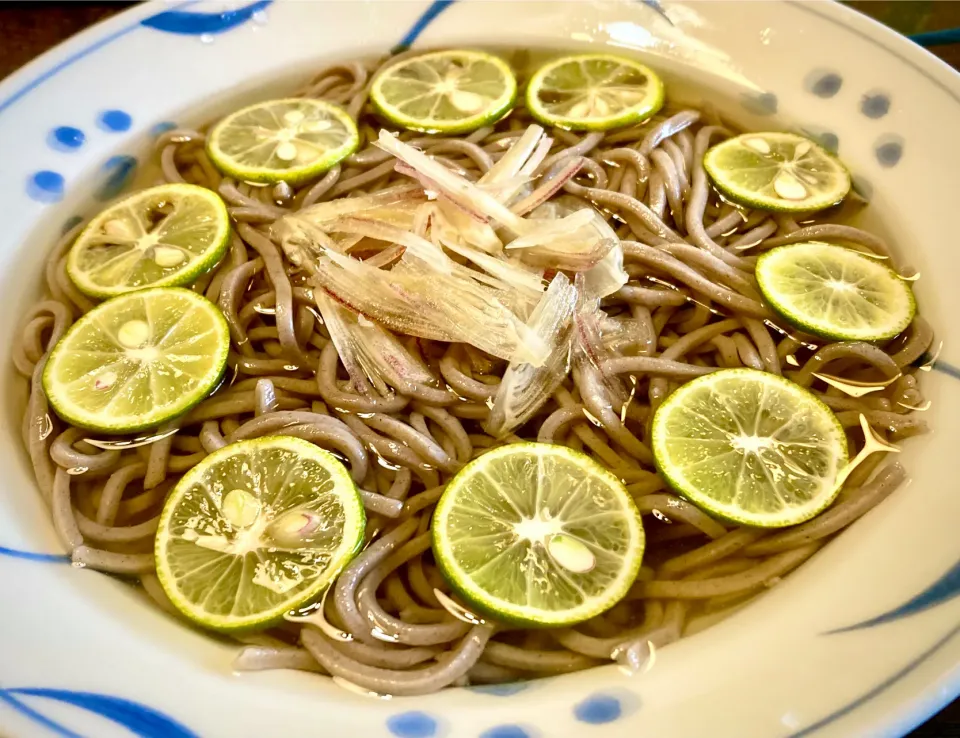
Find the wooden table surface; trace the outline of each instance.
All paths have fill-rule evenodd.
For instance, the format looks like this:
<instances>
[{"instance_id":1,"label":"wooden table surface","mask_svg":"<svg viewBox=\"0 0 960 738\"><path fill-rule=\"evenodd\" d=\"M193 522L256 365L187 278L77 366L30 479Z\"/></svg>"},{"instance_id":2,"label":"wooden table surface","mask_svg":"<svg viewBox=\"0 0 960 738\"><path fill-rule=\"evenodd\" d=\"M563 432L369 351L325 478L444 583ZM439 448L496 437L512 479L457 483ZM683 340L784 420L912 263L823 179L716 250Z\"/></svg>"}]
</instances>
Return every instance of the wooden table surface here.
<instances>
[{"instance_id":1,"label":"wooden table surface","mask_svg":"<svg viewBox=\"0 0 960 738\"><path fill-rule=\"evenodd\" d=\"M32 59L74 34L95 23L111 16L135 3L129 2L0 2L0 80ZM934 2L930 0L862 0L846 3L907 35L946 28L960 28L960 2ZM960 737L960 699L911 734L909 738L937 738ZM960 70L960 44L934 47L930 49L948 63Z\"/></svg>"}]
</instances>

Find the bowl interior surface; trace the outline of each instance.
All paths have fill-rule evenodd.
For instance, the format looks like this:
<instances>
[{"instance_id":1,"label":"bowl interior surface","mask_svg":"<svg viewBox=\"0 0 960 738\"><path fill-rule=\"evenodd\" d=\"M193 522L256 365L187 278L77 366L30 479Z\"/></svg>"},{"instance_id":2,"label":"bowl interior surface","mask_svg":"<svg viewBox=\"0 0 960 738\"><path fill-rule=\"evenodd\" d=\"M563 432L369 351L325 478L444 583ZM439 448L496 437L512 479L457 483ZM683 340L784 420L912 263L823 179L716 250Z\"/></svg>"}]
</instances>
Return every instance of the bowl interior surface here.
<instances>
[{"instance_id":1,"label":"bowl interior surface","mask_svg":"<svg viewBox=\"0 0 960 738\"><path fill-rule=\"evenodd\" d=\"M954 73L895 35L839 7L793 3L514 2L379 2L252 3L226 10L218 3L140 6L77 37L0 84L0 138L7 175L0 183L0 287L10 308L0 323L5 372L0 450L7 480L0 488L0 571L9 596L0 618L0 724L14 735L42 735L35 721L6 696L86 735L120 735L119 722L79 702L16 691L42 688L113 696L146 705L197 736L285 734L458 737L634 735L639 729L670 737L701 736L706 725L716 738L822 735L897 735L946 701L959 689L960 543L954 527L960 513L951 460L960 427L960 327L949 319L960 312L952 213L960 153L947 134L960 124L960 83ZM835 142L861 193L870 200L864 226L890 239L902 261L923 275L916 288L921 310L945 344L936 369L923 378L932 435L907 441L901 458L912 481L844 533L795 573L728 620L659 652L652 672L629 678L612 666L496 690L458 689L420 698L376 700L345 691L324 678L292 672L231 673L236 646L189 628L149 606L140 592L119 580L67 565L20 441L25 384L12 368L10 348L26 307L39 295L45 258L69 218L103 206L94 195L120 157L135 157L142 179L157 123L194 124L245 102L287 91L326 63L381 53L403 41L422 48L463 45L529 49L611 48L636 55L665 75L670 99L712 105L747 129L789 128ZM175 31L169 13L224 18L247 9L246 19L218 32ZM48 131L66 124L89 132L83 148L67 153L50 148ZM39 171L62 176L61 194L31 190ZM132 124L120 131L96 124L108 109L128 113ZM873 118L866 99L886 98L888 112Z\"/></svg>"}]
</instances>

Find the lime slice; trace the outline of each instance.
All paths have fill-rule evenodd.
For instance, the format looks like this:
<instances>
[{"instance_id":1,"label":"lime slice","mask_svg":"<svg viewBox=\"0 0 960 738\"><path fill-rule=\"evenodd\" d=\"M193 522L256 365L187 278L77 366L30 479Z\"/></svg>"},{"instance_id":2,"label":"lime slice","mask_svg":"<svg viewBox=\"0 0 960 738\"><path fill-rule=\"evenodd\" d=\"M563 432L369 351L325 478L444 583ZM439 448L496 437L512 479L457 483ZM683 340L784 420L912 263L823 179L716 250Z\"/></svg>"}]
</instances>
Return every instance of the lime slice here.
<instances>
[{"instance_id":1,"label":"lime slice","mask_svg":"<svg viewBox=\"0 0 960 738\"><path fill-rule=\"evenodd\" d=\"M840 341L878 341L892 338L907 328L914 316L916 308L911 286L882 263L841 246L817 242L806 242L775 248L762 255L757 262L756 277L764 297L773 309L792 325L813 335Z\"/></svg>"},{"instance_id":2,"label":"lime slice","mask_svg":"<svg viewBox=\"0 0 960 738\"><path fill-rule=\"evenodd\" d=\"M103 303L81 317L67 332L51 353L43 374L43 387L56 413L71 424L109 433L124 433L154 427L185 412L212 391L223 375L230 344L227 323L218 309L204 297L183 288L158 288L125 294Z\"/></svg>"},{"instance_id":3,"label":"lime slice","mask_svg":"<svg viewBox=\"0 0 960 738\"><path fill-rule=\"evenodd\" d=\"M207 137L207 152L215 166L225 174L242 181L256 183L274 183L282 181L294 186L315 178L354 152L359 144L359 136L355 123L343 109L326 101L306 98L293 98L262 102L234 112L217 123Z\"/></svg>"},{"instance_id":4,"label":"lime slice","mask_svg":"<svg viewBox=\"0 0 960 738\"><path fill-rule=\"evenodd\" d=\"M526 95L526 104L532 116L545 125L572 130L600 131L641 122L654 114L662 107L664 100L664 88L661 80L650 68L630 59L607 54L594 53L562 57L547 64L536 71L528 84Z\"/></svg>"},{"instance_id":5,"label":"lime slice","mask_svg":"<svg viewBox=\"0 0 960 738\"><path fill-rule=\"evenodd\" d=\"M67 267L69 277L83 293L96 298L106 298L148 287L187 285L217 264L225 253L229 241L230 225L227 209L218 195L206 188L188 184L164 184L131 195L98 214L79 235L69 252Z\"/></svg>"},{"instance_id":6,"label":"lime slice","mask_svg":"<svg viewBox=\"0 0 960 738\"><path fill-rule=\"evenodd\" d=\"M839 203L849 192L851 185L850 174L837 159L817 144L799 135L779 132L762 132L744 134L727 140L709 149L703 158L703 165L716 187L724 197L737 204L761 209L784 212L804 212L820 210Z\"/></svg>"},{"instance_id":7,"label":"lime slice","mask_svg":"<svg viewBox=\"0 0 960 738\"><path fill-rule=\"evenodd\" d=\"M768 528L794 525L813 517L831 503L839 490L838 472L847 464L847 446L843 429L828 407L806 389L780 376L749 369L728 369L705 375L681 386L658 409L653 419L652 438L654 457L661 474L678 492L709 513L740 524Z\"/></svg>"},{"instance_id":8,"label":"lime slice","mask_svg":"<svg viewBox=\"0 0 960 738\"><path fill-rule=\"evenodd\" d=\"M231 631L267 626L317 597L362 546L365 516L360 497L348 472L333 454L299 438L274 436L237 442L214 452L182 477L165 503L157 532L155 551L158 577L171 602L190 620L208 628Z\"/></svg>"},{"instance_id":9,"label":"lime slice","mask_svg":"<svg viewBox=\"0 0 960 738\"><path fill-rule=\"evenodd\" d=\"M434 513L432 529L434 555L447 581L458 594L482 612L504 621L535 626L562 626L584 621L610 608L624 596L638 573L644 549L644 534L639 512L620 480L585 455L564 447L538 443L515 443L489 451L464 467L447 486Z\"/></svg>"},{"instance_id":10,"label":"lime slice","mask_svg":"<svg viewBox=\"0 0 960 738\"><path fill-rule=\"evenodd\" d=\"M470 131L497 120L512 107L517 91L516 81L510 68L502 59L484 52L468 50L450 50L429 53L400 61L383 69L373 80L369 96L379 112L391 122L408 129L430 133L460 133Z\"/></svg>"}]
</instances>

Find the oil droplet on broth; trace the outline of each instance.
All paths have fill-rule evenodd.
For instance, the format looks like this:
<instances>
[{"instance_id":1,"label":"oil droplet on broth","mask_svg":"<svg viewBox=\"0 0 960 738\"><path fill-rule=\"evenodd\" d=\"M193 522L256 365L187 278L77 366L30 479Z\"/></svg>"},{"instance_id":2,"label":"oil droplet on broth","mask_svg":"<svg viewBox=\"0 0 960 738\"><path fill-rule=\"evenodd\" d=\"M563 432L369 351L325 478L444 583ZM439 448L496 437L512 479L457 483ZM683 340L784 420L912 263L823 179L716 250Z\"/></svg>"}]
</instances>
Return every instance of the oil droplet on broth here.
<instances>
[{"instance_id":1,"label":"oil droplet on broth","mask_svg":"<svg viewBox=\"0 0 960 738\"><path fill-rule=\"evenodd\" d=\"M334 676L330 679L333 683L347 691L366 697L382 700L390 700L393 696L389 694L376 692L363 687L338 676Z\"/></svg>"},{"instance_id":2,"label":"oil droplet on broth","mask_svg":"<svg viewBox=\"0 0 960 738\"><path fill-rule=\"evenodd\" d=\"M52 419L48 413L34 418L34 425L37 432L37 436L40 441L46 440L50 436L53 431L54 427Z\"/></svg>"},{"instance_id":3,"label":"oil droplet on broth","mask_svg":"<svg viewBox=\"0 0 960 738\"><path fill-rule=\"evenodd\" d=\"M644 639L637 639L624 643L616 647L609 656L617 665L619 670L627 676L636 676L650 671L656 662L656 647L652 641Z\"/></svg>"},{"instance_id":4,"label":"oil droplet on broth","mask_svg":"<svg viewBox=\"0 0 960 738\"><path fill-rule=\"evenodd\" d=\"M331 639L340 642L350 642L354 640L353 635L336 627L325 619L325 603L331 588L327 587L319 602L311 605L298 611L286 613L284 619L290 622L308 624L315 626Z\"/></svg>"},{"instance_id":5,"label":"oil droplet on broth","mask_svg":"<svg viewBox=\"0 0 960 738\"><path fill-rule=\"evenodd\" d=\"M862 382L854 380L843 379L830 375L815 372L811 375L831 386L853 397L857 398L862 397L870 393L882 390L889 386L903 375L899 373L895 376L883 381L875 382Z\"/></svg>"},{"instance_id":6,"label":"oil droplet on broth","mask_svg":"<svg viewBox=\"0 0 960 738\"><path fill-rule=\"evenodd\" d=\"M387 460L376 448L371 445L369 448L373 454L379 466L392 471L398 471L402 468L399 464L395 464Z\"/></svg>"},{"instance_id":7,"label":"oil droplet on broth","mask_svg":"<svg viewBox=\"0 0 960 738\"><path fill-rule=\"evenodd\" d=\"M864 437L864 446L858 454L844 467L840 470L837 476L837 486L843 485L852 472L869 456L874 453L900 453L901 449L878 436L871 427L865 415L861 413L859 417L861 427Z\"/></svg>"},{"instance_id":8,"label":"oil droplet on broth","mask_svg":"<svg viewBox=\"0 0 960 738\"><path fill-rule=\"evenodd\" d=\"M812 351L816 351L821 347L818 345L791 333L788 330L768 319L764 319L763 323L769 328L775 331L784 337L792 339L802 346L802 347Z\"/></svg>"},{"instance_id":9,"label":"oil droplet on broth","mask_svg":"<svg viewBox=\"0 0 960 738\"><path fill-rule=\"evenodd\" d=\"M84 441L98 448L105 450L118 450L138 447L154 443L164 439L177 433L179 429L173 429L151 435L136 437L132 439L111 440L107 440L91 438L84 438Z\"/></svg>"},{"instance_id":10,"label":"oil droplet on broth","mask_svg":"<svg viewBox=\"0 0 960 738\"><path fill-rule=\"evenodd\" d=\"M78 466L71 468L67 469L66 472L68 475L75 476L81 475L89 471L89 468L84 466Z\"/></svg>"},{"instance_id":11,"label":"oil droplet on broth","mask_svg":"<svg viewBox=\"0 0 960 738\"><path fill-rule=\"evenodd\" d=\"M455 601L450 597L438 589L434 588L433 592L438 601L443 608L454 617L462 621L472 625L484 625L485 621Z\"/></svg>"},{"instance_id":12,"label":"oil droplet on broth","mask_svg":"<svg viewBox=\"0 0 960 738\"><path fill-rule=\"evenodd\" d=\"M371 636L381 641L388 643L398 643L400 639L398 634L392 634L387 632L377 625L376 625L371 628Z\"/></svg>"},{"instance_id":13,"label":"oil droplet on broth","mask_svg":"<svg viewBox=\"0 0 960 738\"><path fill-rule=\"evenodd\" d=\"M598 427L603 427L602 422L593 415L585 408L583 408L582 412L587 419L594 425Z\"/></svg>"},{"instance_id":14,"label":"oil droplet on broth","mask_svg":"<svg viewBox=\"0 0 960 738\"><path fill-rule=\"evenodd\" d=\"M657 509L653 509L652 514L656 519L666 524L672 524L673 521Z\"/></svg>"}]
</instances>

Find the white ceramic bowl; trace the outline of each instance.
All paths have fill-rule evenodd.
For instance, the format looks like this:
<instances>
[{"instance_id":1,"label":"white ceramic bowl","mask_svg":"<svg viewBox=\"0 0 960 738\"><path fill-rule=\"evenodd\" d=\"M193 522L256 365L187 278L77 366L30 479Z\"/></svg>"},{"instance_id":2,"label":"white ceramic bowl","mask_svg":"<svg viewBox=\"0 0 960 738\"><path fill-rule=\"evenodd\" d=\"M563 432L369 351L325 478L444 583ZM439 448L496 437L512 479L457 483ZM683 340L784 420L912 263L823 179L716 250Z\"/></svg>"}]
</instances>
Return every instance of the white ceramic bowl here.
<instances>
[{"instance_id":1,"label":"white ceramic bowl","mask_svg":"<svg viewBox=\"0 0 960 738\"><path fill-rule=\"evenodd\" d=\"M797 126L838 147L893 243L923 274L918 290L923 311L947 344L938 369L925 378L934 435L910 443L903 456L913 480L790 577L732 619L663 650L650 673L630 679L612 667L497 690L461 689L416 699L371 700L343 691L324 678L287 672L234 675L230 665L236 649L182 626L147 606L138 594L119 580L65 564L18 438L22 401L6 382L0 443L4 475L0 491L0 731L5 736L53 735L174 737L319 736L497 738L651 735L673 738L744 738L902 735L960 691L960 504L953 456L960 427L960 386L948 360L960 360L960 328L948 317L960 314L955 218L960 152L960 76L892 32L837 5L788 2L741 3L571 2L263 2L228 7L210 2L142 5L78 36L0 84L0 276L7 312L0 322L4 369L13 377L8 352L20 307L36 295L44 253L71 218L122 188L158 126L247 97L270 78L298 79L325 61L379 52L398 45L613 46L634 50L667 74L674 95L691 77L731 115L752 126Z\"/></svg>"}]
</instances>

